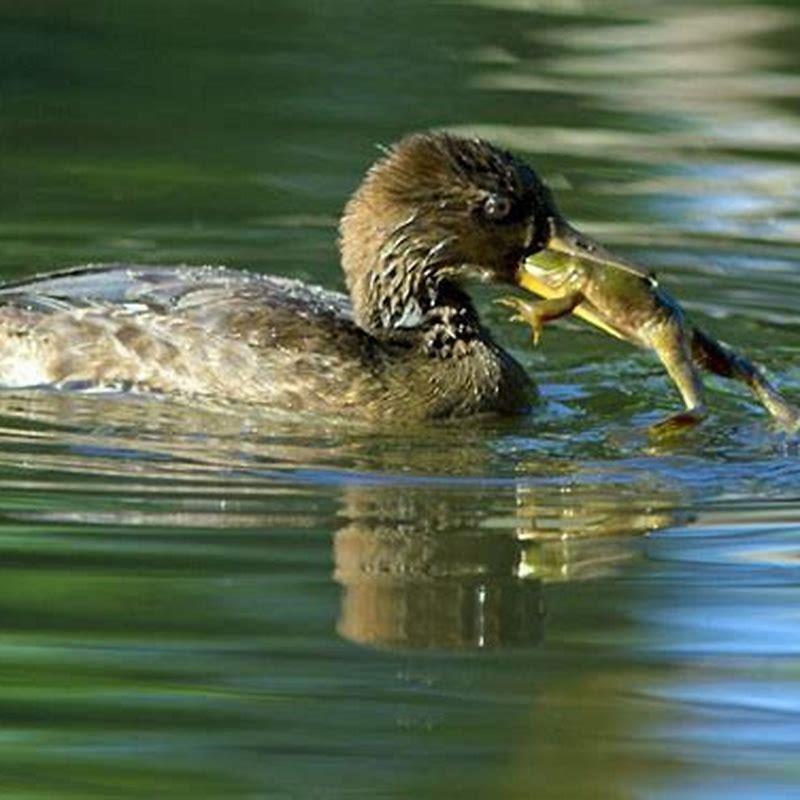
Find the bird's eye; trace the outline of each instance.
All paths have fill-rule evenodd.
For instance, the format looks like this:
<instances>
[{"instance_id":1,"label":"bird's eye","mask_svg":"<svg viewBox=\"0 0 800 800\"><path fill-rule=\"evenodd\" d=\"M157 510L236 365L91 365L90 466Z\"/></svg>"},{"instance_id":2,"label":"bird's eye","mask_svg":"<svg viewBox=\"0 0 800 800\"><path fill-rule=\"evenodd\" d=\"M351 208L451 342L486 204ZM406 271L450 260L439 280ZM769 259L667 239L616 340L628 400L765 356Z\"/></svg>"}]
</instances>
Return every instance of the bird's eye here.
<instances>
[{"instance_id":1,"label":"bird's eye","mask_svg":"<svg viewBox=\"0 0 800 800\"><path fill-rule=\"evenodd\" d=\"M510 213L512 209L512 202L508 197L497 194L491 194L485 200L483 204L483 214L489 220L496 222L504 220Z\"/></svg>"}]
</instances>

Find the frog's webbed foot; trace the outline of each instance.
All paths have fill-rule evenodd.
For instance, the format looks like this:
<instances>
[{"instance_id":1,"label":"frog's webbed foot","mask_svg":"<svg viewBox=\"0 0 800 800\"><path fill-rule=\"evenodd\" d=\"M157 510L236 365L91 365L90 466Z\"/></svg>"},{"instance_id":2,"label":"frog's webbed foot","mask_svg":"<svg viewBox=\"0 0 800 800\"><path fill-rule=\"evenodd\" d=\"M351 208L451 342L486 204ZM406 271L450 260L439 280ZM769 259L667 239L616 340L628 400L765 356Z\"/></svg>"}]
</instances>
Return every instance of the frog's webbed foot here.
<instances>
[{"instance_id":1,"label":"frog's webbed foot","mask_svg":"<svg viewBox=\"0 0 800 800\"><path fill-rule=\"evenodd\" d=\"M795 434L800 432L800 409L788 403L781 398L780 408L769 407L769 409L772 415L779 425L783 428L785 432Z\"/></svg>"},{"instance_id":2,"label":"frog's webbed foot","mask_svg":"<svg viewBox=\"0 0 800 800\"><path fill-rule=\"evenodd\" d=\"M703 405L676 413L648 427L648 432L651 437L658 439L663 439L679 435L702 422L706 417L708 413L707 408Z\"/></svg>"},{"instance_id":3,"label":"frog's webbed foot","mask_svg":"<svg viewBox=\"0 0 800 800\"><path fill-rule=\"evenodd\" d=\"M498 299L497 303L513 309L516 313L509 319L527 324L532 330L534 344L538 344L544 325L548 322L570 314L583 300L583 296L577 291L563 296L540 300L532 302L523 300L514 296L508 296Z\"/></svg>"}]
</instances>

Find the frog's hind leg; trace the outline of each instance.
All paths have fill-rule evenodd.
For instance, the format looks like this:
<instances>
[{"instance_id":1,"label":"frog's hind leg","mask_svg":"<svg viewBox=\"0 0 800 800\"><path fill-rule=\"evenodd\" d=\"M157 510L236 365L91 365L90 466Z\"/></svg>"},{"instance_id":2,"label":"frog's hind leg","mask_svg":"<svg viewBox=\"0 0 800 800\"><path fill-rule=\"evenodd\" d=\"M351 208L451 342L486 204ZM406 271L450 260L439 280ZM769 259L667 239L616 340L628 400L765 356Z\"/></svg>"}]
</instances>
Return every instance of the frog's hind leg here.
<instances>
[{"instance_id":1,"label":"frog's hind leg","mask_svg":"<svg viewBox=\"0 0 800 800\"><path fill-rule=\"evenodd\" d=\"M694 329L692 339L692 354L697 363L714 374L727 378L741 381L749 387L772 416L782 425L791 430L800 429L800 410L788 402L769 381L760 369L751 361L735 352L731 348L698 329Z\"/></svg>"},{"instance_id":2,"label":"frog's hind leg","mask_svg":"<svg viewBox=\"0 0 800 800\"><path fill-rule=\"evenodd\" d=\"M692 348L682 325L678 319L673 323L658 327L658 332L650 337L649 344L655 351L680 394L686 407L684 411L672 415L650 427L651 434L658 436L671 435L701 422L707 414L702 380L692 357Z\"/></svg>"}]
</instances>

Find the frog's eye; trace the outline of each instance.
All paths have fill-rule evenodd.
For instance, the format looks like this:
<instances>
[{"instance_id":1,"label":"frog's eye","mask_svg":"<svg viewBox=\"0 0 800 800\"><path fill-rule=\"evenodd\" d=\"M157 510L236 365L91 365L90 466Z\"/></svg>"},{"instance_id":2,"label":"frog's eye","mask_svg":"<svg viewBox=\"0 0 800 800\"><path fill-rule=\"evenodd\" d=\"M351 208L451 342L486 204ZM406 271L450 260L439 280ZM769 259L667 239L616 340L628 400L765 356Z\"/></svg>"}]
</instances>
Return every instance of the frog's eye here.
<instances>
[{"instance_id":1,"label":"frog's eye","mask_svg":"<svg viewBox=\"0 0 800 800\"><path fill-rule=\"evenodd\" d=\"M483 215L487 219L494 222L500 222L507 218L511 212L512 208L512 201L506 196L498 194L490 194L484 201L482 208Z\"/></svg>"}]
</instances>

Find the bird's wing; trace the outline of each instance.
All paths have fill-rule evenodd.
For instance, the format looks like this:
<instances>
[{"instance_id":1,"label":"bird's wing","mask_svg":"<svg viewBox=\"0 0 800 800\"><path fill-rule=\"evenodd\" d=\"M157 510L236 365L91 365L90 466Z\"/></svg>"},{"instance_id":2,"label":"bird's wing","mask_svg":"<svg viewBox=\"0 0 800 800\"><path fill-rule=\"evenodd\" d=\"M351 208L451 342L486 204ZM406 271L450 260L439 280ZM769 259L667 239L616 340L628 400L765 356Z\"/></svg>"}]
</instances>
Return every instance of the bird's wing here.
<instances>
[{"instance_id":1,"label":"bird's wing","mask_svg":"<svg viewBox=\"0 0 800 800\"><path fill-rule=\"evenodd\" d=\"M341 294L305 284L300 281L219 267L153 266L130 264L104 264L81 266L11 282L0 285L0 305L13 305L44 313L89 308L146 309L150 311L188 310L202 307L210 311L223 304L235 305L238 299L261 306L335 315L344 318L351 317L349 300Z\"/></svg>"}]
</instances>

